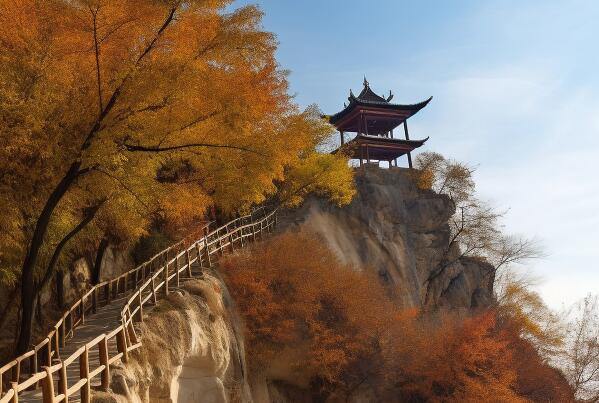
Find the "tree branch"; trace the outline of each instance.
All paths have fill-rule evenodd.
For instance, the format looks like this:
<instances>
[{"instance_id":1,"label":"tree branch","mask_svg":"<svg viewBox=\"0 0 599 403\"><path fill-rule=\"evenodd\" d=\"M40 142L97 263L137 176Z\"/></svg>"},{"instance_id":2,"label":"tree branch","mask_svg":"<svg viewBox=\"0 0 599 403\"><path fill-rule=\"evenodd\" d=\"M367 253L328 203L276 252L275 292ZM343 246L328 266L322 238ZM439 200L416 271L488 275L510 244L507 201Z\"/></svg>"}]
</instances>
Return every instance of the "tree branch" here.
<instances>
[{"instance_id":1,"label":"tree branch","mask_svg":"<svg viewBox=\"0 0 599 403\"><path fill-rule=\"evenodd\" d=\"M45 287L52 277L54 272L54 268L62 251L70 239L71 239L92 221L100 207L106 202L105 198L95 205L87 209L81 221L67 234L63 238L57 245L47 267L43 278L35 288L35 296Z\"/></svg>"},{"instance_id":2,"label":"tree branch","mask_svg":"<svg viewBox=\"0 0 599 403\"><path fill-rule=\"evenodd\" d=\"M201 143L192 143L173 146L167 146L163 147L155 146L148 146L136 145L128 143L123 143L123 145L127 151L134 152L160 152L173 151L182 149L199 147L208 148L219 148L232 149L256 154L267 157L266 155L258 151L243 147L239 146L225 145L221 144Z\"/></svg>"},{"instance_id":3,"label":"tree branch","mask_svg":"<svg viewBox=\"0 0 599 403\"><path fill-rule=\"evenodd\" d=\"M110 112L116 103L125 85L131 77L135 69L133 69L128 72L121 82L115 89L102 110L93 126L90 130L85 140L82 145L81 150L86 150L91 144L91 142L96 133L101 129L103 121ZM171 8L166 18L154 37L137 59L134 65L135 68L138 67L141 62L154 48L158 40L174 19L174 16L180 5L180 1L177 1Z\"/></svg>"}]
</instances>

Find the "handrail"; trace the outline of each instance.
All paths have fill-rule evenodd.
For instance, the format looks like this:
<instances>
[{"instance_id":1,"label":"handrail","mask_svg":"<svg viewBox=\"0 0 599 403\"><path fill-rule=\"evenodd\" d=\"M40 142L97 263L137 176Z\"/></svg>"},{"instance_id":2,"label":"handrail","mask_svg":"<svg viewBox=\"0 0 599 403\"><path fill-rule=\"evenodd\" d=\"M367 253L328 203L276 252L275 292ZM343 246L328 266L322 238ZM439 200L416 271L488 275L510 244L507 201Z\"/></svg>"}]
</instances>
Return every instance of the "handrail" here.
<instances>
[{"instance_id":1,"label":"handrail","mask_svg":"<svg viewBox=\"0 0 599 403\"><path fill-rule=\"evenodd\" d=\"M193 278L191 266L197 262L201 268L211 267L213 260L222 255L228 250L232 251L264 236L264 231L271 232L277 223L276 209L255 221L252 214L237 218L206 234L186 248L181 248L183 240L158 253L141 265L115 278L95 285L66 311L45 339L29 351L0 367L0 403L18 402L19 394L26 389L37 389L41 383L44 402L56 403L69 400L69 396L80 390L82 402L90 402L91 380L101 374L101 386L107 390L110 379L110 364L120 359L127 363L129 353L142 345L133 325L134 320L143 321L143 305L155 305L162 296L169 294L169 287L179 287L182 276ZM65 346L67 338L72 335L78 324L84 323L86 312L95 312L101 302L107 305L114 299L128 291L133 292L120 312L121 325L107 334L99 335L69 356L61 360L60 351ZM66 367L79 359L80 380L69 387ZM90 372L89 351L95 348L99 349L99 365ZM30 360L29 376L21 382L21 364L26 358ZM4 388L3 375L10 370L12 375L10 388ZM110 358L108 344L116 341L117 354ZM174 256L169 259L169 252L174 251ZM59 371L58 383L54 378ZM104 299L99 295L103 289ZM173 265L174 271L168 272ZM43 350L43 357L38 353ZM60 394L55 394L56 388Z\"/></svg>"}]
</instances>

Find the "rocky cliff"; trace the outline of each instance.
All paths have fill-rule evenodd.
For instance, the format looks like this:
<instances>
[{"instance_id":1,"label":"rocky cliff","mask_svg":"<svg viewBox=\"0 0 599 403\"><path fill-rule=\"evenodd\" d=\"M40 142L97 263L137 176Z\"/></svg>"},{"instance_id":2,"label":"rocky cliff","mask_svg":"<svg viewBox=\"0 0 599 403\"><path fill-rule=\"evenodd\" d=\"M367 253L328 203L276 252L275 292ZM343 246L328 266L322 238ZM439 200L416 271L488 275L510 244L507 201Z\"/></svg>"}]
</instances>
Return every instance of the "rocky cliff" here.
<instances>
[{"instance_id":1,"label":"rocky cliff","mask_svg":"<svg viewBox=\"0 0 599 403\"><path fill-rule=\"evenodd\" d=\"M215 273L206 273L202 278L187 282L181 289L173 292L154 309L139 329L143 342L143 347L131 354L129 362L114 369L111 374L111 392L94 392L93 401L97 403L118 402L175 402L184 403L191 402L214 403L237 402L252 402L245 366L242 335L234 313L233 305L225 286Z\"/></svg>"},{"instance_id":2,"label":"rocky cliff","mask_svg":"<svg viewBox=\"0 0 599 403\"><path fill-rule=\"evenodd\" d=\"M446 253L450 232L448 222L456 208L447 196L418 188L410 171L402 168L383 169L368 168L357 173L356 180L358 193L350 205L339 208L318 199L310 199L300 210L284 213L281 219L286 227L307 229L321 235L342 261L359 270L373 270L397 295L405 307L431 307L470 308L488 304L492 298L493 270L487 263L471 258L457 258L459 251L454 249ZM457 260L430 283L426 280L438 267L444 257L450 261Z\"/></svg>"},{"instance_id":3,"label":"rocky cliff","mask_svg":"<svg viewBox=\"0 0 599 403\"><path fill-rule=\"evenodd\" d=\"M410 171L398 168L387 170L369 168L358 173L356 180L358 192L352 204L340 208L318 199L311 199L300 209L280 213L280 231L308 230L319 234L341 260L357 270L372 270L405 307L442 307L465 310L488 304L492 299L492 268L483 262L468 258L457 259L458 250L446 251L450 235L448 221L456 209L448 197L417 188ZM128 364L113 372L112 393L95 393L95 401L102 402L247 402L261 403L308 402L312 401L306 389L277 380L249 376L245 365L242 329L237 323L233 302L228 295L226 287L215 272L188 284L181 290L173 293L152 312L141 328L143 347ZM444 257L455 261L430 283L426 281ZM355 402L371 402L370 392L365 385L365 391L356 394Z\"/></svg>"}]
</instances>

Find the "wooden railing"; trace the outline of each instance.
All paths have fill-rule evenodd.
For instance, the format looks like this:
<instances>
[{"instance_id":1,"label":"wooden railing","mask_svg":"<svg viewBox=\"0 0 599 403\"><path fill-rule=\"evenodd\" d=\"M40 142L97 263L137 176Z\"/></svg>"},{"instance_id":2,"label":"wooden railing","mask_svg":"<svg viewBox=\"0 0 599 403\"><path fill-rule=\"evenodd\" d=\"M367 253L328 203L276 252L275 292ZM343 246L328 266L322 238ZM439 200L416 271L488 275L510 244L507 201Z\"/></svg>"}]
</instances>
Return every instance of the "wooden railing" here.
<instances>
[{"instance_id":1,"label":"wooden railing","mask_svg":"<svg viewBox=\"0 0 599 403\"><path fill-rule=\"evenodd\" d=\"M69 402L69 397L80 391L81 402L90 402L91 379L101 375L100 387L107 390L110 380L110 365L119 359L127 363L129 353L142 345L133 325L134 321L142 321L144 306L156 304L163 295L168 295L171 287L179 287L181 279L193 277L191 267L196 261L200 267L211 267L212 263L227 251L240 248L272 231L277 221L276 210L257 219L255 214L238 218L184 247L182 241L157 254L148 261L116 278L96 285L80 299L66 312L46 338L31 350L0 368L0 403L17 403L22 391L42 387L43 403ZM68 357L61 357L60 352L79 324L84 323L86 314L94 313L99 306L110 304L112 300L128 291L132 293L120 313L120 325L109 333L97 336ZM69 386L67 368L77 360L79 365L79 381ZM98 364L90 363L90 351L98 349ZM22 364L29 360L28 375L23 381ZM4 374L10 375L10 387L5 388ZM111 357L110 351L117 351Z\"/></svg>"}]
</instances>

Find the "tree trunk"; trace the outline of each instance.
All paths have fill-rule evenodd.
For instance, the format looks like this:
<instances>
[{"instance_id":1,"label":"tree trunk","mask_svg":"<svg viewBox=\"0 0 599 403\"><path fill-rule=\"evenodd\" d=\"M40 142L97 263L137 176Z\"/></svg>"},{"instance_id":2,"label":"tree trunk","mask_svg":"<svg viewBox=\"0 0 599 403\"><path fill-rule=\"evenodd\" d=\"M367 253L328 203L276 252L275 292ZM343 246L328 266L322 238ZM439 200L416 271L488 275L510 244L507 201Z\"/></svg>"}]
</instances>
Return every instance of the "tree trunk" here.
<instances>
[{"instance_id":1,"label":"tree trunk","mask_svg":"<svg viewBox=\"0 0 599 403\"><path fill-rule=\"evenodd\" d=\"M22 309L20 322L21 324L16 349L16 355L21 354L27 351L30 346L32 334L33 319L35 308L35 295L36 291L34 273L41 246L49 225L51 217L56 207L62 198L81 173L80 169L81 163L80 161L73 162L64 176L54 189L48 198L37 221L27 253L22 266L21 283L21 305Z\"/></svg>"},{"instance_id":2,"label":"tree trunk","mask_svg":"<svg viewBox=\"0 0 599 403\"><path fill-rule=\"evenodd\" d=\"M43 328L43 312L41 306L41 294L39 293L37 294L36 303L36 318L39 328Z\"/></svg>"},{"instance_id":3,"label":"tree trunk","mask_svg":"<svg viewBox=\"0 0 599 403\"><path fill-rule=\"evenodd\" d=\"M64 271L60 270L56 272L55 280L56 282L56 289L57 303L59 310L63 310L65 305L64 290Z\"/></svg>"},{"instance_id":4,"label":"tree trunk","mask_svg":"<svg viewBox=\"0 0 599 403\"><path fill-rule=\"evenodd\" d=\"M101 277L101 267L104 255L109 245L109 240L105 237L100 241L97 252L96 257L92 271L92 276L91 280L93 285L99 284Z\"/></svg>"}]
</instances>

